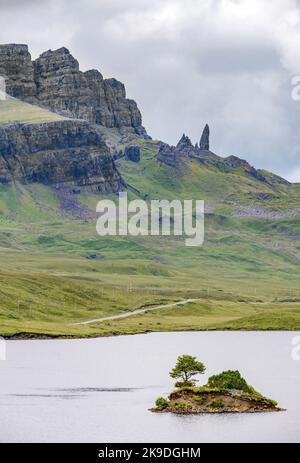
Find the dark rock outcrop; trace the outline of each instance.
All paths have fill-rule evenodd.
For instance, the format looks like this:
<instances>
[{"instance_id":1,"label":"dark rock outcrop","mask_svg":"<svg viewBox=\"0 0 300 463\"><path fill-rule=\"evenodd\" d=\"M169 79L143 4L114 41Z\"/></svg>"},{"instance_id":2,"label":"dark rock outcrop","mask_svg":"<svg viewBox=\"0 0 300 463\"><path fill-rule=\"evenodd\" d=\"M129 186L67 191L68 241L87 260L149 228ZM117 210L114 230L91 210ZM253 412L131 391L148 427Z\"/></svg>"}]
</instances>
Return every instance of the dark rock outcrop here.
<instances>
[{"instance_id":1,"label":"dark rock outcrop","mask_svg":"<svg viewBox=\"0 0 300 463\"><path fill-rule=\"evenodd\" d=\"M257 169L258 174L265 178L267 182L273 185L291 185L291 182L290 182L283 178L275 174L263 169Z\"/></svg>"},{"instance_id":2,"label":"dark rock outcrop","mask_svg":"<svg viewBox=\"0 0 300 463\"><path fill-rule=\"evenodd\" d=\"M34 63L34 73L36 85L36 93L39 104L53 111L68 117L72 117L84 119L91 121L93 117L92 94L88 86L87 80L82 72L79 71L79 64L68 51L65 47L53 52L50 50L42 54ZM26 94L23 98L26 99Z\"/></svg>"},{"instance_id":3,"label":"dark rock outcrop","mask_svg":"<svg viewBox=\"0 0 300 463\"><path fill-rule=\"evenodd\" d=\"M25 183L40 183L48 185L75 187L101 193L116 192L125 188L124 183L116 168L106 145L96 131L87 123L83 121L62 120L53 122L34 124L19 123L15 124L8 124L0 126L0 183L8 183L16 180Z\"/></svg>"},{"instance_id":4,"label":"dark rock outcrop","mask_svg":"<svg viewBox=\"0 0 300 463\"><path fill-rule=\"evenodd\" d=\"M180 151L187 151L187 152L193 149L194 149L194 147L189 137L184 134L183 134L181 138L176 146L176 148Z\"/></svg>"},{"instance_id":5,"label":"dark rock outcrop","mask_svg":"<svg viewBox=\"0 0 300 463\"><path fill-rule=\"evenodd\" d=\"M208 124L206 124L203 131L202 135L200 139L199 145L199 149L202 150L209 151L210 146L209 142L210 130Z\"/></svg>"},{"instance_id":6,"label":"dark rock outcrop","mask_svg":"<svg viewBox=\"0 0 300 463\"><path fill-rule=\"evenodd\" d=\"M257 180L264 181L266 180L264 176L256 169L252 166L245 160L242 159L235 156L230 156L222 160L224 164L232 168L233 169L239 169L243 171L248 175L253 177L257 179Z\"/></svg>"},{"instance_id":7,"label":"dark rock outcrop","mask_svg":"<svg viewBox=\"0 0 300 463\"><path fill-rule=\"evenodd\" d=\"M34 79L34 69L30 54L27 45L21 45L9 44L7 45L0 45L0 76L5 78L6 84L6 89L7 93L18 98L22 98L26 97L26 100L31 103L36 102L36 85Z\"/></svg>"},{"instance_id":8,"label":"dark rock outcrop","mask_svg":"<svg viewBox=\"0 0 300 463\"><path fill-rule=\"evenodd\" d=\"M173 167L178 166L178 163L182 161L182 159L189 157L195 157L199 159L208 159L217 158L219 157L205 148L209 147L209 130L208 125L206 125L203 132L200 143L201 143L201 148L196 142L195 147L192 143L189 137L183 134L176 146L171 146L167 144L161 144L157 157L158 161Z\"/></svg>"},{"instance_id":9,"label":"dark rock outcrop","mask_svg":"<svg viewBox=\"0 0 300 463\"><path fill-rule=\"evenodd\" d=\"M70 54L69 50L64 47L54 51L48 50L32 63L30 54L26 45L0 45L0 75L6 77L7 93L28 102L37 104L67 117L78 118L110 128L120 128L124 127L133 128L137 135L147 138L147 134L142 125L142 117L135 101L127 99L124 85L114 78L104 79L101 73L95 69L84 72L80 71L78 61Z\"/></svg>"},{"instance_id":10,"label":"dark rock outcrop","mask_svg":"<svg viewBox=\"0 0 300 463\"><path fill-rule=\"evenodd\" d=\"M129 146L125 148L125 154L124 152L125 158L125 159L134 162L140 162L140 147L138 146Z\"/></svg>"},{"instance_id":11,"label":"dark rock outcrop","mask_svg":"<svg viewBox=\"0 0 300 463\"><path fill-rule=\"evenodd\" d=\"M157 160L161 163L166 165L170 167L176 167L179 161L178 158L180 154L180 153L176 148L176 147L168 145L169 144L162 143L160 146L157 156Z\"/></svg>"}]
</instances>

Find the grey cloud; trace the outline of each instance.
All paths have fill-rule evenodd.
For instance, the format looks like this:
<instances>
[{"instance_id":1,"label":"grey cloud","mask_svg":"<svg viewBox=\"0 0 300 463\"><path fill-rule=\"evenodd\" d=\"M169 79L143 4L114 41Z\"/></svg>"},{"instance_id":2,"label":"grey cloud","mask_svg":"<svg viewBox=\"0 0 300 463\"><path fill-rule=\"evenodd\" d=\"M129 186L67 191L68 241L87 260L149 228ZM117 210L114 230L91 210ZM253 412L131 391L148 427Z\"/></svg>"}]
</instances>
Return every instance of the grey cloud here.
<instances>
[{"instance_id":1,"label":"grey cloud","mask_svg":"<svg viewBox=\"0 0 300 463\"><path fill-rule=\"evenodd\" d=\"M23 7L29 8L33 5L36 4L43 3L47 4L47 0L1 0L0 2L0 6L1 10L4 9L11 9Z\"/></svg>"}]
</instances>

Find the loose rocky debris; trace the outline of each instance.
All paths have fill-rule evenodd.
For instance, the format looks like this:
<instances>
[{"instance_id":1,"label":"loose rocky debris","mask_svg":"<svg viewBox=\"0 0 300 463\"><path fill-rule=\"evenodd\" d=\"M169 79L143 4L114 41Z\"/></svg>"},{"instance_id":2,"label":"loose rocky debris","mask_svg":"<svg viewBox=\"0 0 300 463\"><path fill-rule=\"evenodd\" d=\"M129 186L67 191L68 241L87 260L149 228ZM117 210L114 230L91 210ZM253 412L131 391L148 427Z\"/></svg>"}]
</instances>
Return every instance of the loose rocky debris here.
<instances>
[{"instance_id":1,"label":"loose rocky debris","mask_svg":"<svg viewBox=\"0 0 300 463\"><path fill-rule=\"evenodd\" d=\"M254 217L270 219L281 219L287 217L296 217L300 215L300 209L294 209L283 211L277 211L273 210L269 211L255 206L246 206L232 213L232 216L237 217Z\"/></svg>"}]
</instances>

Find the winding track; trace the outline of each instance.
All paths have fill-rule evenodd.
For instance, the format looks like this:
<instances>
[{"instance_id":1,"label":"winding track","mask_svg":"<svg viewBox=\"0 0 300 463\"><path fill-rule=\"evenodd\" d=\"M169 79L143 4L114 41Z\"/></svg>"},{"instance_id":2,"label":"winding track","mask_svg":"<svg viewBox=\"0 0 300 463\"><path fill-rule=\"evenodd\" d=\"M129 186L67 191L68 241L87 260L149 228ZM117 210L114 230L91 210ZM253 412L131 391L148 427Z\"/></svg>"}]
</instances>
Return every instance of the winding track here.
<instances>
[{"instance_id":1,"label":"winding track","mask_svg":"<svg viewBox=\"0 0 300 463\"><path fill-rule=\"evenodd\" d=\"M192 302L198 301L200 299L187 299L178 302L166 304L150 307L148 307L130 312L120 314L96 319L73 323L71 325L75 326L76 325L86 325L105 321L118 319L125 318L150 311L161 309L172 308L170 307L182 306Z\"/></svg>"}]
</instances>

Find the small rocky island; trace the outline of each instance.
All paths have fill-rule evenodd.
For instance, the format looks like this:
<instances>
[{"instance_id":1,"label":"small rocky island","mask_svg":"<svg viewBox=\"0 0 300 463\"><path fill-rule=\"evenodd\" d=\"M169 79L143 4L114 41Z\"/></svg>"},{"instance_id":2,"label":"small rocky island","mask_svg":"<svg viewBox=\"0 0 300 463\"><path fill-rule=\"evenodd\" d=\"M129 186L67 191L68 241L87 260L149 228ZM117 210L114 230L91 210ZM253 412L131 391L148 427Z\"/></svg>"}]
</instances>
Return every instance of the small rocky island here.
<instances>
[{"instance_id":1,"label":"small rocky island","mask_svg":"<svg viewBox=\"0 0 300 463\"><path fill-rule=\"evenodd\" d=\"M194 376L205 373L205 366L194 357L187 355L183 355L178 357L177 363L170 373L170 377L180 379L175 384L176 389L169 395L168 399L161 397L156 400L156 407L150 410L153 412L162 413L169 412L177 414L219 413L246 413L283 411L277 405L276 401L266 398L249 385L239 372L230 370L221 373L210 377L206 385L197 388Z\"/></svg>"}]
</instances>

